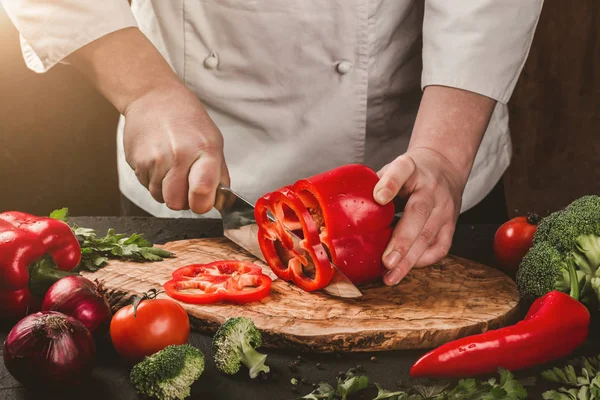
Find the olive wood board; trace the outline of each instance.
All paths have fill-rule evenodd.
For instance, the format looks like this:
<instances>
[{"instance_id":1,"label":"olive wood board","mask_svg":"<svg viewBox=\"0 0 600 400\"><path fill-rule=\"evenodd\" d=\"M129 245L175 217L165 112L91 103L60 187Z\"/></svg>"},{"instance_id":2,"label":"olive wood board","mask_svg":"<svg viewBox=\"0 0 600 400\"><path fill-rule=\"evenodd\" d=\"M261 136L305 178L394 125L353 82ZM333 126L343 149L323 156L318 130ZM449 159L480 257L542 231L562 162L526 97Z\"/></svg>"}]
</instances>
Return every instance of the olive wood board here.
<instances>
[{"instance_id":1,"label":"olive wood board","mask_svg":"<svg viewBox=\"0 0 600 400\"><path fill-rule=\"evenodd\" d=\"M361 287L363 297L355 299L336 298L322 292L309 293L280 279L274 281L269 296L260 301L243 305L225 304L194 305L180 302L190 316L192 330L212 334L227 318L239 316L251 318L262 333L264 346L316 352L353 352L432 348L457 338L498 328L512 322L518 311L518 292L515 284L508 276L493 268L455 256L448 256L436 264L423 268L413 269L398 286L389 287L380 282ZM272 276L267 265L225 238L209 238L175 241L158 246L175 253L175 257L152 263L139 263L110 260L105 267L93 273L82 273L88 278L102 280L107 289L122 292L129 296L142 294L152 288L161 289L174 270L184 265L230 259L253 261ZM168 297L164 292L158 297Z\"/></svg>"}]
</instances>

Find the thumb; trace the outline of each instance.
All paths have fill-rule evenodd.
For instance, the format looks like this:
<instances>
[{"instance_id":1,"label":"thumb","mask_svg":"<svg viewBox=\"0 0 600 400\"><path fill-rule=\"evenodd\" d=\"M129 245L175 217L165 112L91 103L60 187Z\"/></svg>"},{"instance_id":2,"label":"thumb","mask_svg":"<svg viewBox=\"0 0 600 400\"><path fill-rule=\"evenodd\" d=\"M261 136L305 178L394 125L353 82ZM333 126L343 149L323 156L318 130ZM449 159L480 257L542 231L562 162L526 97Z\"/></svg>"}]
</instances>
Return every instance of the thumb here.
<instances>
[{"instance_id":1,"label":"thumb","mask_svg":"<svg viewBox=\"0 0 600 400\"><path fill-rule=\"evenodd\" d=\"M399 193L403 186L413 174L416 170L416 166L412 158L403 155L400 156L390 163L383 167L379 174L381 176L373 191L373 195L376 202L382 205L385 205L394 199Z\"/></svg>"},{"instance_id":2,"label":"thumb","mask_svg":"<svg viewBox=\"0 0 600 400\"><path fill-rule=\"evenodd\" d=\"M203 154L195 161L190 170L189 177L189 183L188 202L191 210L196 213L203 214L211 210L214 204L216 191L218 185L221 177L221 167L219 158L213 155L207 154Z\"/></svg>"}]
</instances>

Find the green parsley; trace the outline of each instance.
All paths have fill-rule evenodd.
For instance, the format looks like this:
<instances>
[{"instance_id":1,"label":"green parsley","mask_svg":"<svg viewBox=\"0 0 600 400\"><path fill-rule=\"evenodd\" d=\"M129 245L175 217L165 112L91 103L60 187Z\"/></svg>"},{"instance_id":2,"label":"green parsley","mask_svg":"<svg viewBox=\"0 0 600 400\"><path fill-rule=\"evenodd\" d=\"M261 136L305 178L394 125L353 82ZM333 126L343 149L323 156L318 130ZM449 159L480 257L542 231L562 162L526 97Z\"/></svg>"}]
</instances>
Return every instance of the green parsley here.
<instances>
[{"instance_id":1,"label":"green parsley","mask_svg":"<svg viewBox=\"0 0 600 400\"><path fill-rule=\"evenodd\" d=\"M135 233L129 236L122 234L117 234L112 228L107 231L106 235L98 237L94 229L80 227L75 224L69 224L68 207L51 212L50 217L68 223L78 240L80 244L82 255L81 262L75 271L84 270L93 272L105 266L109 259L123 259L130 260L135 262L160 261L166 258L174 257L174 253L169 252L160 248L156 247L141 234Z\"/></svg>"}]
</instances>

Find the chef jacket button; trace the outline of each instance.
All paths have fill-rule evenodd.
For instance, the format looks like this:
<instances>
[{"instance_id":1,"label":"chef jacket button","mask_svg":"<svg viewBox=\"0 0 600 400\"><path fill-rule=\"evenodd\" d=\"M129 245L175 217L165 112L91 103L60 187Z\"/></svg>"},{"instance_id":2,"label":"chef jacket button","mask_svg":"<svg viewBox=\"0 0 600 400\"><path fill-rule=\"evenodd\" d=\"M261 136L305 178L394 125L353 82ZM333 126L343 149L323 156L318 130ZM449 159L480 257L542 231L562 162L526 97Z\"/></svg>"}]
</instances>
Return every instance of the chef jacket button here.
<instances>
[{"instance_id":1,"label":"chef jacket button","mask_svg":"<svg viewBox=\"0 0 600 400\"><path fill-rule=\"evenodd\" d=\"M352 68L352 64L351 62L346 60L341 60L343 61L338 62L336 69L337 69L338 73L343 74L347 74Z\"/></svg>"},{"instance_id":2,"label":"chef jacket button","mask_svg":"<svg viewBox=\"0 0 600 400\"><path fill-rule=\"evenodd\" d=\"M215 53L211 53L211 55L207 57L204 61L204 66L209 69L214 69L218 66L219 62L217 55Z\"/></svg>"}]
</instances>

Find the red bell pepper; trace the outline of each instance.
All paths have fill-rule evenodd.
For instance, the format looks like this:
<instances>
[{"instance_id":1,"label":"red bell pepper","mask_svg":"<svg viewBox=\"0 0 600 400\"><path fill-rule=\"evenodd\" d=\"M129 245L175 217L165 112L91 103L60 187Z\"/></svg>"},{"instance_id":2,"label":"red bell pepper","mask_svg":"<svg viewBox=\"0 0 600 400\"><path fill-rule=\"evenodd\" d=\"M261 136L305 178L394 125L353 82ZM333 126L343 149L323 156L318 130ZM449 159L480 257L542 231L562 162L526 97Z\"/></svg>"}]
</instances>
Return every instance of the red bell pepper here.
<instances>
[{"instance_id":1,"label":"red bell pepper","mask_svg":"<svg viewBox=\"0 0 600 400\"><path fill-rule=\"evenodd\" d=\"M280 279L293 282L306 291L315 291L327 286L333 276L330 260L355 284L359 285L379 279L385 271L381 261L382 255L391 237L394 208L392 203L382 206L375 202L372 193L379 178L373 170L361 164L350 164L300 180L293 184L262 196L256 203L255 216L259 229L258 237L261 250L269 266ZM301 237L300 251L295 250L288 229Z\"/></svg>"},{"instance_id":2,"label":"red bell pepper","mask_svg":"<svg viewBox=\"0 0 600 400\"><path fill-rule=\"evenodd\" d=\"M81 257L81 251L79 243L71 229L66 223L52 218L40 217L21 212L12 211L0 213L0 317L18 318L26 315L39 301L35 296L41 297L52 283L63 277L72 274L67 272L73 269L79 264Z\"/></svg>"},{"instance_id":3,"label":"red bell pepper","mask_svg":"<svg viewBox=\"0 0 600 400\"><path fill-rule=\"evenodd\" d=\"M590 319L590 313L585 306L567 294L553 290L534 302L523 320L514 325L459 339L445 344L424 355L412 367L410 373L412 377L447 378L472 376L493 373L500 367L512 371L528 368L568 356L585 341L588 335Z\"/></svg>"},{"instance_id":4,"label":"red bell pepper","mask_svg":"<svg viewBox=\"0 0 600 400\"><path fill-rule=\"evenodd\" d=\"M269 294L272 282L270 277L262 273L262 269L254 263L235 260L224 260L206 264L193 264L179 268L172 273L173 278L164 284L165 290L170 297L191 304L205 304L221 302L228 302L238 304L243 304L260 300Z\"/></svg>"}]
</instances>

